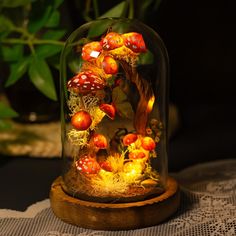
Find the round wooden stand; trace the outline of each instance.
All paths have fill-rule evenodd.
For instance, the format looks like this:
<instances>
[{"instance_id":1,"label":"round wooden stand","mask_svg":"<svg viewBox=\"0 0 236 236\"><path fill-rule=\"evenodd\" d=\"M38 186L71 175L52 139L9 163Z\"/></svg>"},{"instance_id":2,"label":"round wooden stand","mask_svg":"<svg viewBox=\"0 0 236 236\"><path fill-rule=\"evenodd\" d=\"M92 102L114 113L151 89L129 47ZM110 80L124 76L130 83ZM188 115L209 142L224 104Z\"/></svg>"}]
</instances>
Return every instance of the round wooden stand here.
<instances>
[{"instance_id":1,"label":"round wooden stand","mask_svg":"<svg viewBox=\"0 0 236 236\"><path fill-rule=\"evenodd\" d=\"M89 228L99 230L124 230L141 228L155 225L163 221L173 214L178 208L180 200L180 196L177 182L173 178L169 177L167 183L167 188L164 193L156 197L147 200L129 203L99 203L86 201L71 197L64 192L61 186L62 180L61 176L52 183L50 194L50 200L52 209L55 215L64 221L84 228Z\"/></svg>"}]
</instances>

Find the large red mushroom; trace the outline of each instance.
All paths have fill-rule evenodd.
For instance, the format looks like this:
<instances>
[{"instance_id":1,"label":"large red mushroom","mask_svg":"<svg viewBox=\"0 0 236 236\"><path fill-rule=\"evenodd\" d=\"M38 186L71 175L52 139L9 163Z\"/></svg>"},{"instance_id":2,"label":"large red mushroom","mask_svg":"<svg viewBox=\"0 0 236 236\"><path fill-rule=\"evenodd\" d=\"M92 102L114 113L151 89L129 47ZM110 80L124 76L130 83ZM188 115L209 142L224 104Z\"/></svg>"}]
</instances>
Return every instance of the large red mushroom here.
<instances>
[{"instance_id":1,"label":"large red mushroom","mask_svg":"<svg viewBox=\"0 0 236 236\"><path fill-rule=\"evenodd\" d=\"M105 82L98 76L91 71L83 71L81 72L68 81L67 86L68 90L71 90L77 93L85 94L99 90L101 90L104 88L105 84Z\"/></svg>"},{"instance_id":2,"label":"large red mushroom","mask_svg":"<svg viewBox=\"0 0 236 236\"><path fill-rule=\"evenodd\" d=\"M147 51L145 43L141 34L135 32L131 32L129 33L123 34L122 37L124 40L124 45L133 51L133 52L138 53L146 52Z\"/></svg>"}]
</instances>

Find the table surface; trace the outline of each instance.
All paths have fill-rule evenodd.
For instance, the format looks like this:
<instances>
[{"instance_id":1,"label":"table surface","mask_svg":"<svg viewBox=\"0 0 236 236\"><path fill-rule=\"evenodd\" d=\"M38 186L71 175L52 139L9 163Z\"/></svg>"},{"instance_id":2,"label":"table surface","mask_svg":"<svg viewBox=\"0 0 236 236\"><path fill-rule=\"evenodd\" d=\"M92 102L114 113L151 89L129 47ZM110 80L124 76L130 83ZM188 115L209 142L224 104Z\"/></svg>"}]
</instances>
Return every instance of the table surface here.
<instances>
[{"instance_id":1,"label":"table surface","mask_svg":"<svg viewBox=\"0 0 236 236\"><path fill-rule=\"evenodd\" d=\"M191 236L200 235L236 235L236 160L234 159L205 163L190 167L173 175L178 181L181 187L181 203L177 212L169 219L160 225L138 230L122 231L113 232L107 231L97 231L84 229L64 223L53 215L48 197L50 186L53 181L61 172L61 159L49 159L11 158L1 158L0 171L0 184L1 188L0 201L0 236L43 236L75 236L94 235L99 236L103 235L110 236L141 236L172 235L170 236L185 235Z\"/></svg>"},{"instance_id":2,"label":"table surface","mask_svg":"<svg viewBox=\"0 0 236 236\"><path fill-rule=\"evenodd\" d=\"M138 230L123 232L102 232L90 231L69 225L61 221L54 216L51 210L48 198L51 184L61 174L62 160L59 158L44 158L12 157L0 155L0 184L1 188L0 201L0 236L44 236L42 235L50 236L107 235L112 236L125 235L149 235L172 235L186 235L191 236L202 235L236 235L236 162L224 160L218 164L205 164L205 162L220 159L235 158L235 135L236 131L235 121L236 115L227 116L227 123L225 116L217 116L219 110L217 105L210 107L209 105L198 109L195 107L189 109L183 118L184 124L176 135L170 140L169 147L169 171L178 173L175 176L178 180L181 186L181 205L177 213L169 220L157 226ZM202 165L195 167L189 167L202 162ZM188 166L190 169L179 171ZM11 229L14 224L14 230ZM9 209L14 210L9 212ZM185 122L188 120L192 122Z\"/></svg>"}]
</instances>

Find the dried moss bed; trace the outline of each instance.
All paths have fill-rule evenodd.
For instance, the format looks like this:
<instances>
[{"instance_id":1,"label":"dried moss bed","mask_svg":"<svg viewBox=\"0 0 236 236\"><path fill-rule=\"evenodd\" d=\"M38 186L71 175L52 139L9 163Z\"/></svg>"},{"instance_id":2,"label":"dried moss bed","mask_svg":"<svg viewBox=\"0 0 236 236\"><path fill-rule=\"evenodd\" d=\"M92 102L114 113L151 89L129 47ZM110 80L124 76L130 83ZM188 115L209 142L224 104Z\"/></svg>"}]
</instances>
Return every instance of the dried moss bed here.
<instances>
[{"instance_id":1,"label":"dried moss bed","mask_svg":"<svg viewBox=\"0 0 236 236\"><path fill-rule=\"evenodd\" d=\"M95 192L89 183L89 179L79 174L76 168L72 167L64 176L64 183L62 187L65 192L74 197L76 197L82 200L107 203L132 202L145 200L157 195L159 195L164 192L164 188L159 184L155 186L144 187L140 185L135 184L130 186L125 192L121 193L114 193L104 194L104 192Z\"/></svg>"}]
</instances>

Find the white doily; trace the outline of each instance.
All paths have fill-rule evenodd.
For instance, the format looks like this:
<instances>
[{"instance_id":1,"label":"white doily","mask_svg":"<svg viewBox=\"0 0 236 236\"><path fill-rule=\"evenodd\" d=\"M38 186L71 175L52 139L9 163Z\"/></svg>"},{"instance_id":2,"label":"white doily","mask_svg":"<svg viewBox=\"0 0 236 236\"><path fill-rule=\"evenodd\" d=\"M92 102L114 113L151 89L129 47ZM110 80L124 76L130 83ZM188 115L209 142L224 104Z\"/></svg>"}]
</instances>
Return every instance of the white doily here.
<instances>
[{"instance_id":1,"label":"white doily","mask_svg":"<svg viewBox=\"0 0 236 236\"><path fill-rule=\"evenodd\" d=\"M159 235L164 236L180 236L184 235L191 236L232 236L236 234L236 160L224 160L195 166L173 175L179 181L181 188L181 204L178 212L167 221L157 226L136 230L111 232L109 231L96 231L84 229L71 225L65 223L55 217L51 211L48 199L30 206L25 212L18 212L10 210L0 210L0 236L92 236L155 236Z\"/></svg>"},{"instance_id":2,"label":"white doily","mask_svg":"<svg viewBox=\"0 0 236 236\"><path fill-rule=\"evenodd\" d=\"M202 164L191 167L175 175L181 187L182 193L182 198L181 211L184 213L173 219L169 223L170 226L174 226L178 229L174 235L199 235L226 236L236 235L236 160L223 160L225 161L220 161Z\"/></svg>"}]
</instances>

